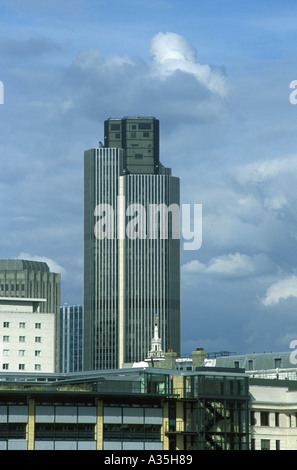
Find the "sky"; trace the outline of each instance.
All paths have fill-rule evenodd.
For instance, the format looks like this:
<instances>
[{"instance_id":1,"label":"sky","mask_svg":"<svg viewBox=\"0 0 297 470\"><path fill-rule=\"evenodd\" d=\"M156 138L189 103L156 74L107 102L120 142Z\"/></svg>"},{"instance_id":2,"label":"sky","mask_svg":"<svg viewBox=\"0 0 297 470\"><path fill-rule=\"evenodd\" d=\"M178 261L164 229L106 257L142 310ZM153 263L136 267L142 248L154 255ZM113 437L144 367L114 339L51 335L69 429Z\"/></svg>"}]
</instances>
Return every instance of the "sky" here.
<instances>
[{"instance_id":1,"label":"sky","mask_svg":"<svg viewBox=\"0 0 297 470\"><path fill-rule=\"evenodd\" d=\"M297 77L297 5L295 1L253 0L246 2L235 0L28 0L0 0L0 77L4 90L4 102L0 106L0 205L0 258L45 260L53 272L61 272L61 304L82 304L83 282L83 152L103 141L103 123L106 118L141 115L160 119L160 144L161 162L180 178L182 204L202 204L202 245L198 250L181 250L182 353L187 354L199 346L208 352L229 351L237 354L290 351L290 343L297 338L297 106L290 97L294 90L289 86Z\"/></svg>"}]
</instances>

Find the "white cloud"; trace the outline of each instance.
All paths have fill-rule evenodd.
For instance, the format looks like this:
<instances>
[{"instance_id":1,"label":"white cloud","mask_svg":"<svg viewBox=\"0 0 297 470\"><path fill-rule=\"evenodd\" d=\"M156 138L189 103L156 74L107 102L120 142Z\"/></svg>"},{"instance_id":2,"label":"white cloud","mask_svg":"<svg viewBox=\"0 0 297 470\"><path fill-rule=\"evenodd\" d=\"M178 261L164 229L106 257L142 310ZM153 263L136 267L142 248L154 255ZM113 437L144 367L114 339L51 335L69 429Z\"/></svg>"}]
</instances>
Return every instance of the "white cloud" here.
<instances>
[{"instance_id":1,"label":"white cloud","mask_svg":"<svg viewBox=\"0 0 297 470\"><path fill-rule=\"evenodd\" d=\"M186 41L184 37L172 32L164 33L159 32L151 39L151 48L150 50L154 66L157 71L162 77L166 78L178 70L192 75L212 92L223 96L226 92L226 84L224 76L220 71L211 69L210 65L202 65L197 62L196 49Z\"/></svg>"},{"instance_id":2,"label":"white cloud","mask_svg":"<svg viewBox=\"0 0 297 470\"><path fill-rule=\"evenodd\" d=\"M297 156L293 155L293 156L282 157L266 160L261 160L257 161L238 169L236 172L237 174L237 179L240 184L246 184L250 182L255 183L263 183L276 177L282 174L296 172L297 164Z\"/></svg>"},{"instance_id":3,"label":"white cloud","mask_svg":"<svg viewBox=\"0 0 297 470\"><path fill-rule=\"evenodd\" d=\"M271 306L279 303L280 299L287 299L291 297L297 297L297 278L294 274L273 284L267 289L265 298L262 299L262 303L266 306Z\"/></svg>"},{"instance_id":4,"label":"white cloud","mask_svg":"<svg viewBox=\"0 0 297 470\"><path fill-rule=\"evenodd\" d=\"M244 254L238 253L231 254L219 256L211 259L208 264L202 264L197 260L193 260L183 265L182 269L184 273L191 273L214 274L224 276L244 276L252 274L255 270L254 262L252 258Z\"/></svg>"},{"instance_id":5,"label":"white cloud","mask_svg":"<svg viewBox=\"0 0 297 470\"><path fill-rule=\"evenodd\" d=\"M288 204L287 198L283 195L278 195L280 196L269 197L265 198L264 202L264 206L269 212L278 211L279 211L285 208Z\"/></svg>"},{"instance_id":6,"label":"white cloud","mask_svg":"<svg viewBox=\"0 0 297 470\"><path fill-rule=\"evenodd\" d=\"M97 49L92 48L80 52L76 58L75 63L76 66L82 69L92 69L92 68L96 69L100 72L102 69L102 67L115 68L115 69L124 65L135 65L133 61L126 55L122 57L115 55L104 57L102 53Z\"/></svg>"}]
</instances>

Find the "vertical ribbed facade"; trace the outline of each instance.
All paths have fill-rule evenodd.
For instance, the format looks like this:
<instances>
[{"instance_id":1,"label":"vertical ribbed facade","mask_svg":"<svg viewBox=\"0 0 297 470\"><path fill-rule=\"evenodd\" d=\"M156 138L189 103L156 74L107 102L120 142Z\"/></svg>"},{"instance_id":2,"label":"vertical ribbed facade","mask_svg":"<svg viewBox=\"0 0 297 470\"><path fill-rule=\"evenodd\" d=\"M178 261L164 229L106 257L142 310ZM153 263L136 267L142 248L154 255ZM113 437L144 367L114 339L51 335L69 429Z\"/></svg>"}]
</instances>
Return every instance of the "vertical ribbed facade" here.
<instances>
[{"instance_id":1,"label":"vertical ribbed facade","mask_svg":"<svg viewBox=\"0 0 297 470\"><path fill-rule=\"evenodd\" d=\"M150 209L150 204L158 207L162 204L168 207L172 204L179 204L179 179L171 176L159 175L130 175L125 177L126 181L126 206L133 204L140 204L145 208L146 216L146 235L142 239L141 234L134 239L126 238L126 302L125 306L126 314L125 362L141 361L145 359L151 347L151 342L154 335L155 318L158 317L159 333L162 340L162 346L165 351L172 349L180 355L180 313L179 287L180 283L179 272L180 260L179 239L173 239L171 228L167 238L161 238L160 227L160 221L157 227L152 227L157 230L153 239L154 234L150 237Z\"/></svg>"},{"instance_id":2,"label":"vertical ribbed facade","mask_svg":"<svg viewBox=\"0 0 297 470\"><path fill-rule=\"evenodd\" d=\"M171 176L171 170L162 166L153 150L158 140L158 131L157 124L154 119L125 120L118 122L112 121L105 125L107 137L105 141L110 143L112 136L116 140L125 123L125 143L131 132L133 145L127 149L104 147L86 151L84 155L84 364L84 370L112 369L122 367L124 363L142 362L148 355L154 333L155 318L158 317L159 332L164 351L171 350L180 355L180 238L173 236L171 224L173 215L168 210L169 230L167 236L162 238L160 219L151 233L150 206L158 207L162 205L169 209L171 205L179 207L180 195L179 178ZM134 151L136 147L146 149L148 155L143 151L142 167L144 172L131 173L131 168L135 169L140 153L131 158L130 168L125 164L128 150ZM102 209L103 204L112 209L110 219ZM107 233L102 237L103 220L108 223ZM149 167L151 155L153 164ZM143 210L137 211L137 205Z\"/></svg>"},{"instance_id":3,"label":"vertical ribbed facade","mask_svg":"<svg viewBox=\"0 0 297 470\"><path fill-rule=\"evenodd\" d=\"M64 305L60 310L60 337L61 335L60 344L60 372L65 373L82 371L82 351L83 329L83 311L82 306L72 306Z\"/></svg>"},{"instance_id":4,"label":"vertical ribbed facade","mask_svg":"<svg viewBox=\"0 0 297 470\"><path fill-rule=\"evenodd\" d=\"M123 170L123 153L122 149L100 148L86 151L84 158L84 176L85 180L84 191L84 224L85 228L84 237L84 366L85 370L118 368L119 340L119 332L118 323L119 319L118 302L118 241L116 235L116 220L119 177ZM94 216L97 205L107 204L114 209L114 218L112 222L115 232L115 237L99 239L95 234L97 217Z\"/></svg>"}]
</instances>

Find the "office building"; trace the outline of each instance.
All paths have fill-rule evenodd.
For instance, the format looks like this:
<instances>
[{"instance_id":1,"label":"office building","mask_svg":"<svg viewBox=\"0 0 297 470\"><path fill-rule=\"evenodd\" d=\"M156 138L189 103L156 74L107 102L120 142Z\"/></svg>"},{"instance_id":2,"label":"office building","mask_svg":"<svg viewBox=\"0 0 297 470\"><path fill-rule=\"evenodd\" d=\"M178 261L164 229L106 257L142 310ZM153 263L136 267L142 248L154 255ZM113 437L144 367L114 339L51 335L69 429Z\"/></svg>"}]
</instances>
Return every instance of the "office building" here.
<instances>
[{"instance_id":1,"label":"office building","mask_svg":"<svg viewBox=\"0 0 297 470\"><path fill-rule=\"evenodd\" d=\"M297 380L258 378L249 378L250 404L251 417L250 418L250 428L251 450L297 450Z\"/></svg>"},{"instance_id":2,"label":"office building","mask_svg":"<svg viewBox=\"0 0 297 470\"><path fill-rule=\"evenodd\" d=\"M179 205L180 201L179 178L171 176L171 169L163 167L159 158L159 121L154 118L137 118L109 119L105 122L104 145L85 151L84 156L84 361L84 370L111 369L121 368L124 363L140 362L146 358L154 335L155 317L158 316L159 333L164 351L173 350L180 356L180 268Z\"/></svg>"},{"instance_id":3,"label":"office building","mask_svg":"<svg viewBox=\"0 0 297 470\"><path fill-rule=\"evenodd\" d=\"M60 317L61 323L60 332L61 336L60 345L60 372L66 373L69 372L75 372L82 371L82 358L83 350L82 346L83 338L83 311L82 306L75 306L63 305L61 308L61 313Z\"/></svg>"},{"instance_id":4,"label":"office building","mask_svg":"<svg viewBox=\"0 0 297 470\"><path fill-rule=\"evenodd\" d=\"M51 272L49 266L44 262L14 259L4 259L0 261L0 296L7 297L46 299L40 305L40 313L53 313L55 316L55 341L56 371L59 371L60 341L60 301L61 279L60 273L55 273Z\"/></svg>"},{"instance_id":5,"label":"office building","mask_svg":"<svg viewBox=\"0 0 297 470\"><path fill-rule=\"evenodd\" d=\"M51 373L55 371L55 315L51 313L40 312L41 306L46 303L46 299L30 299L22 297L0 297L0 368L1 372L23 372L21 371L33 372L37 371Z\"/></svg>"},{"instance_id":6,"label":"office building","mask_svg":"<svg viewBox=\"0 0 297 470\"><path fill-rule=\"evenodd\" d=\"M193 450L247 450L249 445L249 409L248 378L240 371L230 373L223 370L201 370L185 373L172 370L164 370L152 368L136 368L110 371L95 371L72 374L24 374L18 375L6 373L0 382L0 450L104 450L111 451L148 450L152 451Z\"/></svg>"}]
</instances>

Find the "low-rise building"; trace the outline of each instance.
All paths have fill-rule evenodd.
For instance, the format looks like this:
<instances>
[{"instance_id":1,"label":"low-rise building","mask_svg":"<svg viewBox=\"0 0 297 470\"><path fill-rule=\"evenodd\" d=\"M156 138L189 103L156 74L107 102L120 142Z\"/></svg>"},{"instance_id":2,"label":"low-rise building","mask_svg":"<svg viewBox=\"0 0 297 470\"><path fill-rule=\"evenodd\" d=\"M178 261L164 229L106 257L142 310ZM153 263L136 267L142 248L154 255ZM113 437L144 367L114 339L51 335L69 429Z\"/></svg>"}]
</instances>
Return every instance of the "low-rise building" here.
<instances>
[{"instance_id":1,"label":"low-rise building","mask_svg":"<svg viewBox=\"0 0 297 470\"><path fill-rule=\"evenodd\" d=\"M296 363L292 362L292 353L288 352L272 352L268 353L256 353L240 355L228 354L217 355L215 359L208 357L204 364L209 366L226 367L237 368L244 369L249 376L254 378L277 379L282 379L297 380L297 370Z\"/></svg>"},{"instance_id":2,"label":"low-rise building","mask_svg":"<svg viewBox=\"0 0 297 470\"><path fill-rule=\"evenodd\" d=\"M250 419L251 423L250 432L252 450L297 450L297 381L274 379L261 379L249 378L250 405L251 415Z\"/></svg>"},{"instance_id":3,"label":"low-rise building","mask_svg":"<svg viewBox=\"0 0 297 470\"><path fill-rule=\"evenodd\" d=\"M204 450L247 450L249 446L249 410L248 379L243 372L225 371L221 369L201 370L185 372L147 367L149 368L138 368L68 374L23 374L1 373L0 381L0 449L53 450Z\"/></svg>"}]
</instances>

